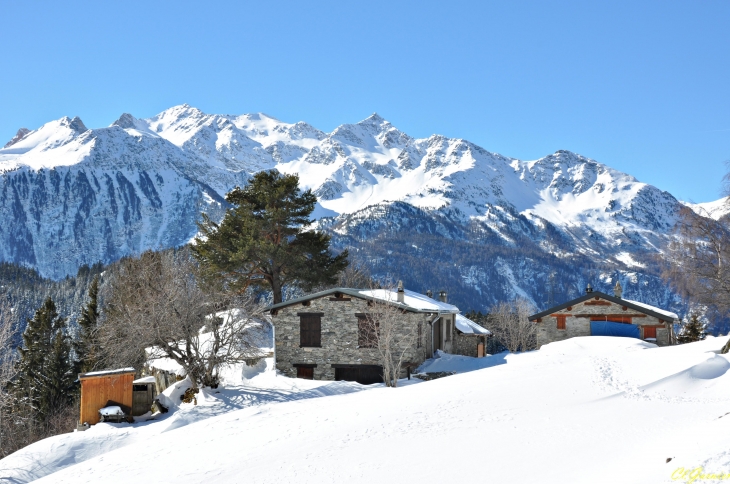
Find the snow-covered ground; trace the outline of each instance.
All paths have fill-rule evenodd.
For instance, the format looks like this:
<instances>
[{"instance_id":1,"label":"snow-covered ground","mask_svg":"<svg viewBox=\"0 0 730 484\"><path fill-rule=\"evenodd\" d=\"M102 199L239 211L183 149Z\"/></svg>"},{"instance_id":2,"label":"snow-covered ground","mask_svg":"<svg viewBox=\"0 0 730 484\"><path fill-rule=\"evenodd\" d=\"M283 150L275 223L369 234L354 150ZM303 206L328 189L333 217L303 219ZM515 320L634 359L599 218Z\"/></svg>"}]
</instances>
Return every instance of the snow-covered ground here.
<instances>
[{"instance_id":1,"label":"snow-covered ground","mask_svg":"<svg viewBox=\"0 0 730 484\"><path fill-rule=\"evenodd\" d=\"M427 482L602 483L689 482L678 478L681 468L722 474L730 471L730 359L717 353L727 338L709 338L705 342L662 348L630 338L584 337L548 345L537 351L517 355L501 354L479 359L445 355L424 365L420 371L457 371L456 375L392 389L376 385L365 387L352 383L291 380L266 371L245 373L248 378L217 393L200 394L197 407L186 403L158 420L133 424L100 424L87 431L54 437L35 444L0 461L0 477L19 484L45 475L39 482L69 483L146 481L160 483L238 482L255 483Z\"/></svg>"}]
</instances>

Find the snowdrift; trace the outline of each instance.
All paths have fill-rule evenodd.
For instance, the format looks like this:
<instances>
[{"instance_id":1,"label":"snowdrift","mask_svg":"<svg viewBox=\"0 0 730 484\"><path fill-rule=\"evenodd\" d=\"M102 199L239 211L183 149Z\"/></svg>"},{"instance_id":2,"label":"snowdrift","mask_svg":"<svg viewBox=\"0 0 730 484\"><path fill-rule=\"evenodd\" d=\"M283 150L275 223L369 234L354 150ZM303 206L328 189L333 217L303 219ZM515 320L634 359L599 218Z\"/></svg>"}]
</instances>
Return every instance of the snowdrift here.
<instances>
[{"instance_id":1,"label":"snowdrift","mask_svg":"<svg viewBox=\"0 0 730 484\"><path fill-rule=\"evenodd\" d=\"M664 348L627 338L587 337L550 344L537 351L520 354L501 354L478 360L444 355L423 365L429 371L456 371L455 375L427 382L412 382L396 389L342 382L319 382L287 379L265 370L218 393L204 392L197 407L183 403L169 418L132 425L101 424L86 432L64 435L42 441L0 461L0 476L22 483L43 476L38 482L73 483L146 481L183 483L380 482L621 483L681 482L676 477L701 466L707 472L730 472L730 359L718 353L726 338L710 338L703 342Z\"/></svg>"}]
</instances>

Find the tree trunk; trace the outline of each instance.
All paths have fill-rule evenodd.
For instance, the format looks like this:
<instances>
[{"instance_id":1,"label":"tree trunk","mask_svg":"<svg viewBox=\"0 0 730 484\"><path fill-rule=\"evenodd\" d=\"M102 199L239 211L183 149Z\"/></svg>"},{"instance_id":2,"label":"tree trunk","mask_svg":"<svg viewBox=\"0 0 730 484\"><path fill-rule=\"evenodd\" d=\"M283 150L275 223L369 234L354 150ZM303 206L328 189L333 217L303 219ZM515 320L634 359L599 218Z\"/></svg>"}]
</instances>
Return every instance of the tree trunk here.
<instances>
[{"instance_id":1,"label":"tree trunk","mask_svg":"<svg viewBox=\"0 0 730 484\"><path fill-rule=\"evenodd\" d=\"M271 284L273 296L273 304L277 304L283 301L282 293L282 289L278 270L273 270L272 275Z\"/></svg>"}]
</instances>

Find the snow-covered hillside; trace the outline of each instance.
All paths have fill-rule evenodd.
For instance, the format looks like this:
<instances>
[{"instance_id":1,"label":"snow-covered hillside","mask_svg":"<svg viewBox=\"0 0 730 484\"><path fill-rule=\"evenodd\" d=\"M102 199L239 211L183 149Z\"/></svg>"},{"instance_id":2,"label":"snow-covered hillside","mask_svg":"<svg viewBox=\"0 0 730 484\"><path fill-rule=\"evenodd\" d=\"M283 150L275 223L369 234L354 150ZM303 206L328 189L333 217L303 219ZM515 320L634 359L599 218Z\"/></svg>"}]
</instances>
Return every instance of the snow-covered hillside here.
<instances>
[{"instance_id":1,"label":"snow-covered hillside","mask_svg":"<svg viewBox=\"0 0 730 484\"><path fill-rule=\"evenodd\" d=\"M161 420L131 424L99 424L88 431L56 436L34 444L0 461L0 477L19 484L41 477L37 482L72 483L147 481L151 482L200 483L444 482L637 483L683 482L680 469L726 473L730 470L729 357L717 354L726 338L662 348L631 338L583 337L547 345L540 350L523 354L500 354L481 359L447 356L425 364L426 371L457 371L457 375L391 389L376 385L365 387L353 383L292 380L266 372L218 392L210 391L201 396L198 406L184 404Z\"/></svg>"},{"instance_id":2,"label":"snow-covered hillside","mask_svg":"<svg viewBox=\"0 0 730 484\"><path fill-rule=\"evenodd\" d=\"M0 151L0 259L38 268L42 274L56 278L75 273L80 264L111 261L150 248L170 247L186 243L195 233L200 211L219 218L225 209L224 194L257 171L272 168L299 175L303 186L312 189L320 199L315 213L321 227L333 233L336 248L348 247L381 275L394 275L421 291L429 283L451 291L462 305L482 310L494 301L522 293L539 305L544 304L548 277L561 264L574 269L552 292L565 297L578 294L588 279L599 285L620 278L633 298L643 291L651 295L649 302L657 305L678 304L661 286L647 261L658 252L675 221L680 204L673 196L588 158L563 150L537 160L522 161L492 153L466 140L434 135L424 139L413 139L376 114L356 124L344 124L328 134L305 123L285 123L264 114L210 115L187 105L173 107L147 120L124 114L108 128L88 129L79 118L55 120L34 131L23 130ZM441 265L440 270L411 276L402 263L404 247L422 249L418 257ZM464 261L447 251L423 252L422 246L448 247L453 240L469 243L459 251ZM475 257L483 249L506 248L504 254ZM382 253L374 252L367 242L377 241ZM519 265L529 258L528 271Z\"/></svg>"},{"instance_id":3,"label":"snow-covered hillside","mask_svg":"<svg viewBox=\"0 0 730 484\"><path fill-rule=\"evenodd\" d=\"M730 206L729 197L725 197L715 201L703 203L683 203L690 208L696 213L704 217L710 217L717 220L730 213Z\"/></svg>"}]
</instances>

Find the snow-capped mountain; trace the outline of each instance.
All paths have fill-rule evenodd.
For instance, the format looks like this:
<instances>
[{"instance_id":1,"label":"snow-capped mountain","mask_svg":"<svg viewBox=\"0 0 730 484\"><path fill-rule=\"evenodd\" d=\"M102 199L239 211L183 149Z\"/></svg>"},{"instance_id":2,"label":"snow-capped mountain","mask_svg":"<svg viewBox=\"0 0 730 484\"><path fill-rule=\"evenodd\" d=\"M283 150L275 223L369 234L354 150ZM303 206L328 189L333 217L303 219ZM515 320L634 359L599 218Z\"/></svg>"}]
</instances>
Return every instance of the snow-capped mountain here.
<instances>
[{"instance_id":1,"label":"snow-capped mountain","mask_svg":"<svg viewBox=\"0 0 730 484\"><path fill-rule=\"evenodd\" d=\"M695 203L681 202L700 216L707 217L718 220L730 213L730 197L725 197L718 200L704 203Z\"/></svg>"},{"instance_id":2,"label":"snow-capped mountain","mask_svg":"<svg viewBox=\"0 0 730 484\"><path fill-rule=\"evenodd\" d=\"M173 107L147 120L124 114L107 128L87 129L79 118L54 120L33 131L22 129L0 152L0 259L38 268L42 274L56 278L75 273L81 263L108 262L146 249L182 245L194 235L201 210L219 218L225 209L224 194L259 170L274 168L299 175L302 186L318 194L317 225L333 234L335 247L347 247L381 275L391 274L417 290L445 288L466 308L484 309L498 299L523 295L541 306L551 297L573 296L589 279L599 287L620 278L633 298L644 291L647 302L666 305L677 302L658 280L650 258L657 254L674 223L681 204L671 195L588 158L563 150L537 160L523 161L492 153L468 141L435 135L424 139L413 139L376 114L356 124L344 124L328 134L305 123L287 124L265 114L209 115L187 105Z\"/></svg>"}]
</instances>

